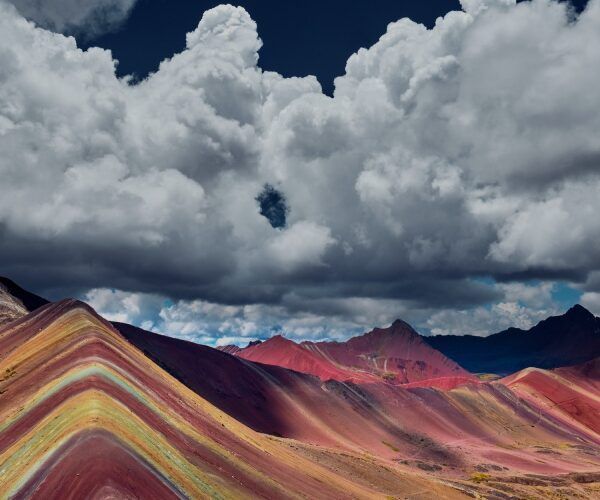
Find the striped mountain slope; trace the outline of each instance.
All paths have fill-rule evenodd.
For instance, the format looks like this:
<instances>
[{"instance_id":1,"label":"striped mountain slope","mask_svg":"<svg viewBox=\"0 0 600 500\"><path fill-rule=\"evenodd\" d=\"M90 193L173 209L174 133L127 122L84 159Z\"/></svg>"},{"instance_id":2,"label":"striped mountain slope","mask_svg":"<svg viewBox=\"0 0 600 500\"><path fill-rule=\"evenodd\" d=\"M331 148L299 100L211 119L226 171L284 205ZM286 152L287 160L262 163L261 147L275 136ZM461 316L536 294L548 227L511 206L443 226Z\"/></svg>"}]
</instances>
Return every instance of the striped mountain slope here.
<instances>
[{"instance_id":1,"label":"striped mountain slope","mask_svg":"<svg viewBox=\"0 0 600 500\"><path fill-rule=\"evenodd\" d=\"M46 306L4 327L0 335L0 498L78 498L340 498L344 497L373 498L384 494L377 485L382 484L407 493L425 489L433 494L461 498L459 491L423 477L406 475L374 465L372 477L365 478L351 473L354 458L342 468L326 466L332 459L326 450L299 447L287 441L257 433L224 413L180 383L130 344L109 324L80 302L69 300Z\"/></svg>"}]
</instances>

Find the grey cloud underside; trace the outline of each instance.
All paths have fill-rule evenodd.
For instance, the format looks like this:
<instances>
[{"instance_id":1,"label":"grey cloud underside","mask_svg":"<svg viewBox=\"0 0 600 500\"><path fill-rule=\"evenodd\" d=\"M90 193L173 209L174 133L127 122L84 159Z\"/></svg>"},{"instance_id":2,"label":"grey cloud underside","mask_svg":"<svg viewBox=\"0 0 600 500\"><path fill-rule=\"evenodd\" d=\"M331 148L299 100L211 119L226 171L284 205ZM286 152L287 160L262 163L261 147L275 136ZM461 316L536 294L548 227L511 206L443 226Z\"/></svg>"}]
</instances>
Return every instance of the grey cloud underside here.
<instances>
[{"instance_id":1,"label":"grey cloud underside","mask_svg":"<svg viewBox=\"0 0 600 500\"><path fill-rule=\"evenodd\" d=\"M19 11L24 17L42 27L54 31L65 33L76 33L83 37L91 38L95 35L115 29L126 19L137 0L9 0Z\"/></svg>"},{"instance_id":2,"label":"grey cloud underside","mask_svg":"<svg viewBox=\"0 0 600 500\"><path fill-rule=\"evenodd\" d=\"M506 293L477 283L476 277L490 275L501 281L564 277L582 282L600 267L599 169L600 91L597 84L600 65L600 0L593 0L576 20L562 3L544 0L515 4L508 0L464 0L464 12L451 12L431 30L405 19L391 25L377 44L350 57L345 74L337 79L334 99L323 95L316 78L286 78L259 69L257 26L243 9L223 5L206 13L183 52L162 63L158 72L135 86L116 78L111 53L98 49L80 52L74 40L36 28L0 0L0 174L4 188L0 203L0 255L3 273L56 295L105 287L234 305L258 303L284 307L290 314L299 311L342 315L354 298L399 302L421 308L467 308L500 299ZM290 208L284 229L276 231L260 213L255 198L267 182L283 192Z\"/></svg>"}]
</instances>

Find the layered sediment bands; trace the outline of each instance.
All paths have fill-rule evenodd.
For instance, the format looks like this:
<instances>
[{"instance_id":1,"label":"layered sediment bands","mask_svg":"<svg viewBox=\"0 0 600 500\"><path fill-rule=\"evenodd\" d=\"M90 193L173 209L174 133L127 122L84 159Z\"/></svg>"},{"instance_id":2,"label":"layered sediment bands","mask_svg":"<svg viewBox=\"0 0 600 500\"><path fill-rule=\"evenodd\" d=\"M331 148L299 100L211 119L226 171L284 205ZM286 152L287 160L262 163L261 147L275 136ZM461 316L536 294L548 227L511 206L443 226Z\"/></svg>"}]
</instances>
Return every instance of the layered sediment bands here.
<instances>
[{"instance_id":1,"label":"layered sediment bands","mask_svg":"<svg viewBox=\"0 0 600 500\"><path fill-rule=\"evenodd\" d=\"M100 429L87 429L75 435L55 452L48 460L21 488L19 496L29 497L36 494L40 497L73 499L90 498L137 498L177 499L184 498L176 486L169 483L168 479L160 476L138 455L128 446L107 431Z\"/></svg>"},{"instance_id":2,"label":"layered sediment bands","mask_svg":"<svg viewBox=\"0 0 600 500\"><path fill-rule=\"evenodd\" d=\"M296 452L289 443L257 433L225 414L180 383L146 357L85 305L75 301L64 301L44 308L0 330L0 490L3 496L19 498L247 498L293 498L299 496L315 498L337 498L348 495L365 498L378 494L378 489L363 482L355 482L344 472L325 467ZM415 477L410 484L413 489L427 483L435 490L445 491L445 487ZM400 474L386 471L400 485ZM448 488L448 496L458 495Z\"/></svg>"}]
</instances>

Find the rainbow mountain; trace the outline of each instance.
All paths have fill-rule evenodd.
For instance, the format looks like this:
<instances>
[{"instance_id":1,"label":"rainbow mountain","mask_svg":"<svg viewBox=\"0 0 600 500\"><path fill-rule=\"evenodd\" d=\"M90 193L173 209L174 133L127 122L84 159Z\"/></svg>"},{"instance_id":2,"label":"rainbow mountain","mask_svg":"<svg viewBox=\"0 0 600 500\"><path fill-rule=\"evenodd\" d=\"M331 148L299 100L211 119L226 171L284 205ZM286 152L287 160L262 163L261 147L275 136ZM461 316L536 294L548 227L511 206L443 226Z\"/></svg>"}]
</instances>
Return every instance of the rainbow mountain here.
<instances>
[{"instance_id":1,"label":"rainbow mountain","mask_svg":"<svg viewBox=\"0 0 600 500\"><path fill-rule=\"evenodd\" d=\"M368 498L379 492L362 481L353 480L349 470L337 472L321 465L310 454L328 453L317 450L298 453L292 443L258 433L227 415L180 383L128 342L108 323L81 302L67 300L50 305L5 326L0 332L0 490L6 498L252 498L345 497ZM414 489L427 483L427 488L453 496L449 488L414 478L409 481ZM401 488L402 478L391 474Z\"/></svg>"},{"instance_id":2,"label":"rainbow mountain","mask_svg":"<svg viewBox=\"0 0 600 500\"><path fill-rule=\"evenodd\" d=\"M0 498L78 499L139 498L411 498L542 498L560 489L565 496L591 498L600 490L600 437L597 416L600 410L600 371L598 363L552 371L527 369L501 381L465 384L451 390L422 387L406 387L370 381L349 382L329 380L275 366L262 365L214 349L107 322L81 301L65 300L20 313L0 328Z\"/></svg>"}]
</instances>

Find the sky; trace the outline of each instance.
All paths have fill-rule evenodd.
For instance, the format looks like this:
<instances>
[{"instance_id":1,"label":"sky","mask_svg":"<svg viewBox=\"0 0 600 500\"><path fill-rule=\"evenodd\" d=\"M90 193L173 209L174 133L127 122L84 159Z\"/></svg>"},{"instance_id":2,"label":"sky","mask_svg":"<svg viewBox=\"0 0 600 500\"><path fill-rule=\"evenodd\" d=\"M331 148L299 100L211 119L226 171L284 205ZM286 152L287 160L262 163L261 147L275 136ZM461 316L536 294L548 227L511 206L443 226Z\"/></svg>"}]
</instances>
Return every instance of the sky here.
<instances>
[{"instance_id":1,"label":"sky","mask_svg":"<svg viewBox=\"0 0 600 500\"><path fill-rule=\"evenodd\" d=\"M388 24L406 16L432 27L436 18L460 7L459 0L430 0L426 2L389 0L377 0L373 3L361 2L349 9L346 0L329 0L325 2L312 0L289 0L277 2L266 2L262 0L252 0L235 3L245 8L259 27L259 34L263 43L260 53L260 67L265 70L275 71L286 77L316 75L327 93L332 94L334 78L343 74L346 61L358 48L372 46L379 38ZM185 33L195 29L203 12L219 5L219 1L193 0L168 1L164 0L138 0L121 28L90 40L85 40L85 46L98 45L112 50L119 63L118 74L136 74L140 79L157 70L160 62L185 48Z\"/></svg>"},{"instance_id":2,"label":"sky","mask_svg":"<svg viewBox=\"0 0 600 500\"><path fill-rule=\"evenodd\" d=\"M350 8L346 2L245 2L237 6L198 1L72 0L0 0L0 179L0 272L53 299L71 295L84 299L107 317L186 339L212 344L243 343L281 332L294 339L341 339L402 317L426 334L489 334L513 326L525 328L578 302L600 315L599 128L600 0L574 5L553 0L477 0L417 2L384 0Z\"/></svg>"}]
</instances>

